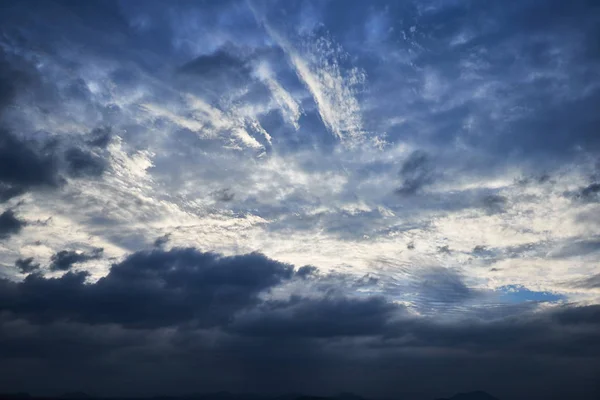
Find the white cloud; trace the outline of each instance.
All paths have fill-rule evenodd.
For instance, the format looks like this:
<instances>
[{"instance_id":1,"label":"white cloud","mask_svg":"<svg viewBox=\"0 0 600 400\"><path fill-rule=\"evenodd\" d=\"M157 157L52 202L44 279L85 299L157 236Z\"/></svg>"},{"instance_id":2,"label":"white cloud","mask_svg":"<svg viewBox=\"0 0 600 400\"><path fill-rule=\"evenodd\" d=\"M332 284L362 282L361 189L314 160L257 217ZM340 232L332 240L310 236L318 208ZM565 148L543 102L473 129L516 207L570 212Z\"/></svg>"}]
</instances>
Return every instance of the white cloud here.
<instances>
[{"instance_id":1,"label":"white cloud","mask_svg":"<svg viewBox=\"0 0 600 400\"><path fill-rule=\"evenodd\" d=\"M320 116L323 122L333 135L346 144L350 144L362 141L366 133L363 128L361 108L356 95L356 88L363 84L366 79L365 71L355 68L345 71L340 65L340 59L345 56L339 45L335 44L330 38L325 37L315 38L309 36L303 39L302 50L298 49L279 33L263 18L255 11L257 17L271 37L285 52L298 77L305 85L311 94L317 107Z\"/></svg>"},{"instance_id":2,"label":"white cloud","mask_svg":"<svg viewBox=\"0 0 600 400\"><path fill-rule=\"evenodd\" d=\"M266 84L280 108L283 117L297 130L299 129L299 125L298 121L302 112L300 106L296 101L291 94L286 91L277 80L273 77L273 73L267 63L260 63L256 69L255 74Z\"/></svg>"}]
</instances>

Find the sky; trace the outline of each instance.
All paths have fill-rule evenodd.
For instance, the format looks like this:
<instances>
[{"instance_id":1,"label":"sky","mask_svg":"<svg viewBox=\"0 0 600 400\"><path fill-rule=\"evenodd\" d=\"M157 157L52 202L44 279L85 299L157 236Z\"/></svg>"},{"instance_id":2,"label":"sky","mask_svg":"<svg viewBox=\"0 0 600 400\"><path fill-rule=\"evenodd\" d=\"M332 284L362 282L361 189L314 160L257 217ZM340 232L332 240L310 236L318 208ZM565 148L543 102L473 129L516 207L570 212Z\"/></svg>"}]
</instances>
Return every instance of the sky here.
<instances>
[{"instance_id":1,"label":"sky","mask_svg":"<svg viewBox=\"0 0 600 400\"><path fill-rule=\"evenodd\" d=\"M600 3L592 0L449 0L357 1L349 0L97 1L0 1L0 392L25 391L38 395L80 391L101 395L174 395L225 390L235 392L332 394L350 391L368 397L423 400L481 388L503 399L597 399L600 394L600 131Z\"/></svg>"}]
</instances>

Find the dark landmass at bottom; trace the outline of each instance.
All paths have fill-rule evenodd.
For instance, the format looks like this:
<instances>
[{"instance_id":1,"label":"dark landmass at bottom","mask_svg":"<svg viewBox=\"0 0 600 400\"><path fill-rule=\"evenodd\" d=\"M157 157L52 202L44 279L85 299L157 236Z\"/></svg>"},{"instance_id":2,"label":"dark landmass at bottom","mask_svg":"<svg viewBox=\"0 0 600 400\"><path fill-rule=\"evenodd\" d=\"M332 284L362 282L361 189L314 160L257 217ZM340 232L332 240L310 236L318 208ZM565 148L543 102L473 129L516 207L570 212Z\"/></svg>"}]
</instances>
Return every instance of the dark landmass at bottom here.
<instances>
[{"instance_id":1,"label":"dark landmass at bottom","mask_svg":"<svg viewBox=\"0 0 600 400\"><path fill-rule=\"evenodd\" d=\"M346 393L335 396L328 397L324 396L312 396L295 394L275 396L269 396L254 394L234 394L226 392L222 392L206 394L193 394L182 396L121 397L109 397L95 396L79 392L65 393L59 396L33 396L26 393L18 393L0 394L0 400L369 400L357 395ZM475 392L461 393L457 394L451 397L434 399L437 400L499 400L499 399L483 391L473 391ZM403 400L401 399L392 399L395 400Z\"/></svg>"}]
</instances>

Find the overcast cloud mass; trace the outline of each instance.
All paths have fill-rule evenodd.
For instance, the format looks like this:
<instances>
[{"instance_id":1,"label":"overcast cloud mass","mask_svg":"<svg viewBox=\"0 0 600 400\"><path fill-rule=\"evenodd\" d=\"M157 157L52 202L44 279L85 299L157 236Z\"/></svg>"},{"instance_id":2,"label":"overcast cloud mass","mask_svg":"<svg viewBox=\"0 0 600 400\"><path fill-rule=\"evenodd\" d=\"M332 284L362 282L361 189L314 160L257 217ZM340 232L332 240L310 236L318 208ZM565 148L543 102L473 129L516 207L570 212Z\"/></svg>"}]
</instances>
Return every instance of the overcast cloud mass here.
<instances>
[{"instance_id":1,"label":"overcast cloud mass","mask_svg":"<svg viewBox=\"0 0 600 400\"><path fill-rule=\"evenodd\" d=\"M369 397L423 400L481 388L503 399L600 399L600 2L592 0L459 0L353 1L349 0L121 1L0 1L0 392L26 391L38 395L83 391L99 395L176 395L223 390L275 394L298 392L319 395L352 392Z\"/></svg>"}]
</instances>

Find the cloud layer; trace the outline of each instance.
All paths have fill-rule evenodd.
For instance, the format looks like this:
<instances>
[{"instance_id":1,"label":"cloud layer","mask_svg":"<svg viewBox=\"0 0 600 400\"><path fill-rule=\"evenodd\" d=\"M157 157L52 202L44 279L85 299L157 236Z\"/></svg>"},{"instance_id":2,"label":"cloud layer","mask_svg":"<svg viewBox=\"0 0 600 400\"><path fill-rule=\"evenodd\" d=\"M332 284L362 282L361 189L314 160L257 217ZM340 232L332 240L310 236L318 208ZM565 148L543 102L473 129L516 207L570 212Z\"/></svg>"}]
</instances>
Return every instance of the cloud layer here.
<instances>
[{"instance_id":1,"label":"cloud layer","mask_svg":"<svg viewBox=\"0 0 600 400\"><path fill-rule=\"evenodd\" d=\"M1 343L7 350L2 357L3 379L21 383L25 377L9 365L31 365L29 372L38 378L27 386L34 391L51 391L76 377L83 380L85 386L109 395L117 381L152 382L122 389L118 393L151 393L156 390L183 393L191 387L190 379L215 380L216 384L200 383L193 386L198 390L211 390L217 386L273 392L299 389L329 391L349 376L354 380L346 387L379 396L412 391L432 395L465 387L470 378L477 385L490 386L499 393L523 392L513 398L529 398L533 389L542 398L552 393L541 381L518 382L524 366L564 384L573 381L582 386L568 388L571 393L596 393L591 379L600 349L596 332L600 326L599 306L564 306L536 312L534 305L496 307L492 310L467 309L459 320L448 321L417 316L407 307L380 296L360 296L348 276L323 274L315 269L296 269L256 253L242 256L224 257L191 249L141 251L112 266L108 275L93 283L86 272L69 272L56 279L33 273L20 282L0 280ZM453 278L442 283L426 283L421 292L462 294L466 289ZM453 382L434 376L450 363L468 363L465 373L451 374ZM505 372L501 381L477 375L475 368ZM397 388L397 374L411 377ZM331 380L330 384L309 381L320 376ZM355 287L364 287L364 280L354 280ZM428 278L442 279L434 269ZM368 383L375 379L381 383L376 389ZM144 363L142 375L137 375L140 361ZM219 375L222 370L241 372ZM570 364L576 371L562 370ZM506 388L506 380L517 387ZM445 301L461 301L456 297Z\"/></svg>"},{"instance_id":2,"label":"cloud layer","mask_svg":"<svg viewBox=\"0 0 600 400\"><path fill-rule=\"evenodd\" d=\"M4 1L0 9L0 348L0 391L30 391L41 394L78 390L113 395L179 394L217 390L327 394L348 390L371 396L423 399L482 388L505 398L595 398L599 394L593 371L598 361L600 222L599 104L600 98L600 9L594 0L558 1L413 1L370 4L362 1L292 2L261 0L212 2L58 1Z\"/></svg>"}]
</instances>

